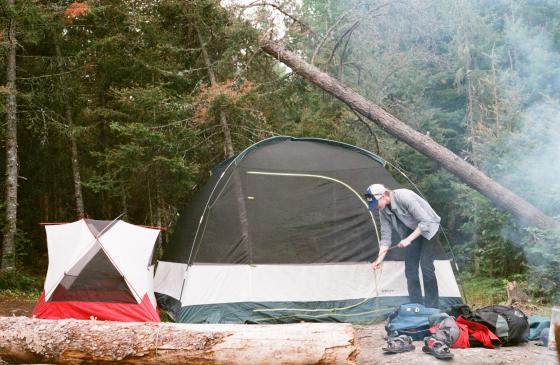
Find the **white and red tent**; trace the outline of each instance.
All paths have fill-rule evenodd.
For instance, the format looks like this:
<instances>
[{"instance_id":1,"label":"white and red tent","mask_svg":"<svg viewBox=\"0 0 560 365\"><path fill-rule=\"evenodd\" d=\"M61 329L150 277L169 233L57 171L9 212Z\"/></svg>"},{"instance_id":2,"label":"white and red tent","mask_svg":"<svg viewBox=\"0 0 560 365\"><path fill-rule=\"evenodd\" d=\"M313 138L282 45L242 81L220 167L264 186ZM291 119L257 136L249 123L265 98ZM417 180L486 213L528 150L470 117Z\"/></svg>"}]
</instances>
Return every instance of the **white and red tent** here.
<instances>
[{"instance_id":1,"label":"white and red tent","mask_svg":"<svg viewBox=\"0 0 560 365\"><path fill-rule=\"evenodd\" d=\"M33 312L34 318L57 319L67 318L84 319L95 318L99 320L156 322L160 322L153 290L153 267L151 263L155 243L159 234L159 229L147 228L130 224L120 220L109 221L82 219L71 223L46 225L49 264L43 292Z\"/></svg>"}]
</instances>

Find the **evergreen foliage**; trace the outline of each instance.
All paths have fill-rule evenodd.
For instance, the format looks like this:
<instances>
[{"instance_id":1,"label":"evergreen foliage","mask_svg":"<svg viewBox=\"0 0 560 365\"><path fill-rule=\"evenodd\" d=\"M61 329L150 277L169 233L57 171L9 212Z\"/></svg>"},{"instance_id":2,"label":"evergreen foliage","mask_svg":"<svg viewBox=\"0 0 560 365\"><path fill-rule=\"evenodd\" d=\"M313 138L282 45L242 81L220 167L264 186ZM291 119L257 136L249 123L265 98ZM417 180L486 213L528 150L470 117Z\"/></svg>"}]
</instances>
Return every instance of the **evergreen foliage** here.
<instances>
[{"instance_id":1,"label":"evergreen foliage","mask_svg":"<svg viewBox=\"0 0 560 365\"><path fill-rule=\"evenodd\" d=\"M258 37L266 31L274 7L223 8L217 0L129 0L53 1L16 1L15 14L0 1L0 60L5 64L7 23L14 17L18 26L17 70L20 179L17 246L19 265L38 265L35 257L45 255L44 233L38 222L75 220L74 182L69 137L76 138L86 213L98 219L111 219L124 212L131 223L173 227L180 209L208 177L209 168L226 158L220 113L228 120L235 153L261 139L276 134L330 138L354 144L374 151L406 173L441 215L461 268L471 273L493 277L528 276L532 292L549 298L559 290L558 234L529 229L427 159L295 75L259 50ZM285 44L418 130L441 143L552 216L560 217L560 179L558 122L560 95L560 6L556 1L418 0L376 2L304 0L300 4L288 1L274 2L285 11ZM206 49L216 81L212 86L201 46ZM394 175L407 185L410 181L394 169ZM66 118L66 106L71 110L72 122ZM1 72L0 85L5 85L5 72ZM0 109L4 119L4 102Z\"/></svg>"}]
</instances>

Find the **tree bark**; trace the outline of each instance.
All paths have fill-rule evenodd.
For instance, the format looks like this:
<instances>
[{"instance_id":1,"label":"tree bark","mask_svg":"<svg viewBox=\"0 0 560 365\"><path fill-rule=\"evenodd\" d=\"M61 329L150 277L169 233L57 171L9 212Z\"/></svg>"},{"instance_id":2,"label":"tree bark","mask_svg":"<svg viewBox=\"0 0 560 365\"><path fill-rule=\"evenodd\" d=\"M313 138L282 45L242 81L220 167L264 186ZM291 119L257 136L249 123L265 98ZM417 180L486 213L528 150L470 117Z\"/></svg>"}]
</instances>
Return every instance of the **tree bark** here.
<instances>
[{"instance_id":1,"label":"tree bark","mask_svg":"<svg viewBox=\"0 0 560 365\"><path fill-rule=\"evenodd\" d=\"M17 118L16 83L16 47L17 47L15 18L9 19L8 32L8 49L6 73L6 85L8 92L6 104L6 187L5 204L6 208L5 212L6 218L2 251L2 259L0 269L6 271L15 269L15 240L17 225L17 209L18 201L17 197L18 183L18 163ZM8 6L13 10L15 4L15 0L8 0Z\"/></svg>"},{"instance_id":2,"label":"tree bark","mask_svg":"<svg viewBox=\"0 0 560 365\"><path fill-rule=\"evenodd\" d=\"M76 137L74 133L74 127L71 110L67 104L66 109L66 118L69 124L70 131L69 136L71 144L71 154L73 175L76 210L80 218L85 216L85 210L82 192L79 158L78 157L77 142Z\"/></svg>"},{"instance_id":3,"label":"tree bark","mask_svg":"<svg viewBox=\"0 0 560 365\"><path fill-rule=\"evenodd\" d=\"M302 76L308 81L320 87L345 103L353 110L357 111L374 122L380 127L393 136L403 141L424 155L438 162L443 167L455 175L468 185L477 190L501 207L522 220L541 228L548 228L559 227L560 223L548 216L526 201L487 176L482 172L446 148L440 145L427 136L413 129L377 105L373 103L327 74L306 62L296 54L283 48L280 44L268 39L261 39L260 44L264 51L288 66L296 73Z\"/></svg>"},{"instance_id":4,"label":"tree bark","mask_svg":"<svg viewBox=\"0 0 560 365\"><path fill-rule=\"evenodd\" d=\"M225 154L227 158L233 157L235 154L232 141L231 134L228 122L224 111L220 110L219 114L220 122L224 136L224 148ZM217 82L212 68L212 64L206 49L204 41L198 28L196 26L195 28L197 35L200 44L204 61L206 65L211 86L216 86Z\"/></svg>"},{"instance_id":5,"label":"tree bark","mask_svg":"<svg viewBox=\"0 0 560 365\"><path fill-rule=\"evenodd\" d=\"M75 197L76 209L78 217L84 217L85 210L82 192L80 171L76 137L74 133L74 127L71 104L68 96L65 92L66 86L66 79L64 76L64 64L57 34L53 32L53 39L55 47L56 57L58 68L61 74L60 79L60 90L62 93L62 97L65 110L65 117L68 124L69 131L68 135L70 140L71 150L71 162L73 174L74 191Z\"/></svg>"},{"instance_id":6,"label":"tree bark","mask_svg":"<svg viewBox=\"0 0 560 365\"><path fill-rule=\"evenodd\" d=\"M514 282L508 282L506 286L507 300L505 305L507 306L511 306L515 303L526 303L529 299L527 295L518 285L516 281L512 281Z\"/></svg>"},{"instance_id":7,"label":"tree bark","mask_svg":"<svg viewBox=\"0 0 560 365\"><path fill-rule=\"evenodd\" d=\"M0 359L8 362L74 364L101 364L113 362L132 364L244 364L354 364L358 351L353 327L349 324L311 323L284 325L177 324L173 323L133 323L69 320L42 320L23 317L2 317L0 321Z\"/></svg>"}]
</instances>

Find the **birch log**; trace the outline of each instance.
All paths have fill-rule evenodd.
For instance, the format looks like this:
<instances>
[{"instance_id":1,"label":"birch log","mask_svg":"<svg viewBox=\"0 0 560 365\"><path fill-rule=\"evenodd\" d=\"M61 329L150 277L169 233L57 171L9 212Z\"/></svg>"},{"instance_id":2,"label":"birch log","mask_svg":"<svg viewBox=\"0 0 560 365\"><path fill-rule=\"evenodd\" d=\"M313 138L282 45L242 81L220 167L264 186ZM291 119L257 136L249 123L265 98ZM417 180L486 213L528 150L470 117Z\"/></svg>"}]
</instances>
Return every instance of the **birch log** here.
<instances>
[{"instance_id":1,"label":"birch log","mask_svg":"<svg viewBox=\"0 0 560 365\"><path fill-rule=\"evenodd\" d=\"M474 166L468 163L445 147L440 145L429 137L415 130L386 111L334 78L308 63L295 53L283 48L280 44L264 37L260 42L262 49L273 57L290 67L293 71L342 101L352 109L375 123L384 130L393 136L403 141L421 153L437 162L464 182L484 195L501 207L508 211L523 221L528 222L540 228L548 228L559 227L560 223L542 212L531 204L508 189L490 178Z\"/></svg>"},{"instance_id":2,"label":"birch log","mask_svg":"<svg viewBox=\"0 0 560 365\"><path fill-rule=\"evenodd\" d=\"M349 324L317 323L305 323L281 325L188 324L162 323L133 323L68 320L46 320L23 317L0 317L0 359L12 363L100 364L116 362L131 364L341 364L354 364L358 352L353 327Z\"/></svg>"}]
</instances>

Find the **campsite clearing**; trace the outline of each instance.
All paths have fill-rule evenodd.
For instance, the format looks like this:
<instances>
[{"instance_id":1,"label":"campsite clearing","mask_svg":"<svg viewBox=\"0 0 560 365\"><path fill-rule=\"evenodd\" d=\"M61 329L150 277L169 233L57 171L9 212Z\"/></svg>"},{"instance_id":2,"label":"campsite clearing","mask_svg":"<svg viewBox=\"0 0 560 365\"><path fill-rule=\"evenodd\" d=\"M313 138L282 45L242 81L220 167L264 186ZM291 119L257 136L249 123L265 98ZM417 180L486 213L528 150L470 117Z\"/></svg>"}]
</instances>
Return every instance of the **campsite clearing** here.
<instances>
[{"instance_id":1,"label":"campsite clearing","mask_svg":"<svg viewBox=\"0 0 560 365\"><path fill-rule=\"evenodd\" d=\"M531 343L515 347L509 347L493 350L479 348L460 350L452 350L455 355L453 365L472 364L508 364L523 365L528 364L532 365L539 364L557 364L554 352L535 345ZM363 365L368 364L441 364L441 362L421 352L421 342L415 342L416 351L397 355L385 355L381 349L384 344L383 337L385 333L383 323L364 326L355 326L359 349L357 364ZM14 298L10 296L0 296L0 316L25 315L30 317L35 300L24 298Z\"/></svg>"}]
</instances>

